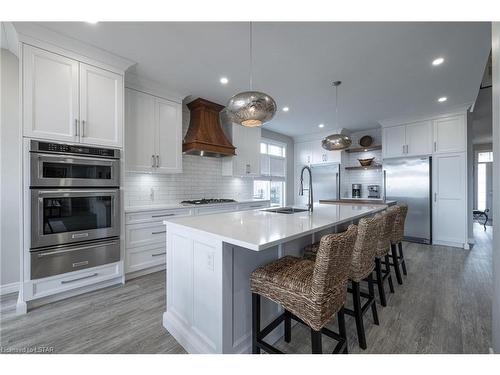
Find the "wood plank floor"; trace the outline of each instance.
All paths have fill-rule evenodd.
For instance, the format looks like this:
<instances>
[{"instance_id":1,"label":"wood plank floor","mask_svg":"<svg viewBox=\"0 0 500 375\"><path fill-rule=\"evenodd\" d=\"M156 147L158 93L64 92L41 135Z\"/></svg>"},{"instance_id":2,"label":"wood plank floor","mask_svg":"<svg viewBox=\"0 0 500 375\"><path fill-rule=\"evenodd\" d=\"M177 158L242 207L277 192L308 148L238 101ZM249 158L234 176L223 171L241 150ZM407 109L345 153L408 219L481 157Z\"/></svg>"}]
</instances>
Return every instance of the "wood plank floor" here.
<instances>
[{"instance_id":1,"label":"wood plank floor","mask_svg":"<svg viewBox=\"0 0 500 375\"><path fill-rule=\"evenodd\" d=\"M492 297L491 226L484 232L482 226L474 225L476 244L470 251L440 246L429 246L406 243L405 248L408 270L402 286L396 285L396 294L388 294L388 306L384 308L378 305L380 326L373 325L370 313L365 316L368 349L364 351L358 348L354 319L346 316L350 353L487 353L491 344L491 301ZM55 353L185 353L183 349L162 326L162 315L165 309L165 272L159 272L130 281L123 286L112 287L32 309L27 315L18 317L11 312L2 314L0 325L0 342L2 351L42 346L52 348ZM276 345L285 351L295 353L310 353L310 335L308 330L300 325L293 327L291 344L279 341ZM323 343L325 352L333 350L334 342L325 337ZM334 322L332 328L337 329Z\"/></svg>"}]
</instances>

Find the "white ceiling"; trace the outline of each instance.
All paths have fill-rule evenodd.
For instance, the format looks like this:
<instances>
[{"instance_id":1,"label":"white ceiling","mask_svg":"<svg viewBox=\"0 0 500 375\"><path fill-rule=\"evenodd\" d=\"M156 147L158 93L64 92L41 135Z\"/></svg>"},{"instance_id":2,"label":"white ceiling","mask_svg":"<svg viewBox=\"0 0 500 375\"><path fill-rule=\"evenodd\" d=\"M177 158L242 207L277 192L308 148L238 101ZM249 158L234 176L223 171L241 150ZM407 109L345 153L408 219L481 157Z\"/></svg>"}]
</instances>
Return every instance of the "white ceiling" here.
<instances>
[{"instance_id":1,"label":"white ceiling","mask_svg":"<svg viewBox=\"0 0 500 375\"><path fill-rule=\"evenodd\" d=\"M356 130L378 127L378 121L398 117L410 117L445 111L475 100L491 46L490 23L254 23L254 88L272 95L280 107L289 106L288 114L280 111L266 127L272 130L293 136L319 131L317 124L326 123L325 129L338 127L334 124L334 92L331 81L342 80L339 98L340 127ZM249 63L249 23L137 23L133 22L88 24L84 23L51 23L39 24L137 62L131 72L165 84L171 90L187 96L201 97L223 104L235 93L248 89ZM431 67L431 61L440 55L447 60L439 67ZM221 76L229 77L229 84L223 87L218 81ZM448 101L442 105L435 100L442 96L448 96Z\"/></svg>"}]
</instances>

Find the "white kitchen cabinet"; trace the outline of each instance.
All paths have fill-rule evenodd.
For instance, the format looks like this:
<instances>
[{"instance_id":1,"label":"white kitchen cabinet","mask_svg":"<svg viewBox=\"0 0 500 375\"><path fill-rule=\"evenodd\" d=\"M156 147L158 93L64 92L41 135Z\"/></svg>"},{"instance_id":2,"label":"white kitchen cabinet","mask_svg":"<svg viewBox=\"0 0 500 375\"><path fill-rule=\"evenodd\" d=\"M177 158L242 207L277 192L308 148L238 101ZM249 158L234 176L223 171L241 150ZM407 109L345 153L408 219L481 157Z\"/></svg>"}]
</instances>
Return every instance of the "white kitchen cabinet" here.
<instances>
[{"instance_id":1,"label":"white kitchen cabinet","mask_svg":"<svg viewBox=\"0 0 500 375\"><path fill-rule=\"evenodd\" d=\"M78 141L79 113L79 85L78 81L79 69L79 63L72 59L24 44L23 49L23 114L24 136L72 142Z\"/></svg>"},{"instance_id":2,"label":"white kitchen cabinet","mask_svg":"<svg viewBox=\"0 0 500 375\"><path fill-rule=\"evenodd\" d=\"M406 133L406 128L403 124L403 126L398 126L386 128L382 129L382 152L384 158L397 157L404 156L405 147L406 141L405 137Z\"/></svg>"},{"instance_id":3,"label":"white kitchen cabinet","mask_svg":"<svg viewBox=\"0 0 500 375\"><path fill-rule=\"evenodd\" d=\"M123 76L64 56L24 44L23 49L23 91L22 95L23 107L23 135L28 137L107 146L122 147L123 117Z\"/></svg>"},{"instance_id":4,"label":"white kitchen cabinet","mask_svg":"<svg viewBox=\"0 0 500 375\"><path fill-rule=\"evenodd\" d=\"M432 224L433 228L432 237L434 244L462 247L468 247L467 232L467 217L466 186L466 160L465 153L452 153L433 156L433 175L432 188L433 194L432 199L433 203Z\"/></svg>"},{"instance_id":5,"label":"white kitchen cabinet","mask_svg":"<svg viewBox=\"0 0 500 375\"><path fill-rule=\"evenodd\" d=\"M182 111L181 104L167 100L132 89L126 88L126 96L127 109L125 122L126 126L126 170L133 172L182 173Z\"/></svg>"},{"instance_id":6,"label":"white kitchen cabinet","mask_svg":"<svg viewBox=\"0 0 500 375\"><path fill-rule=\"evenodd\" d=\"M434 153L439 153L462 152L466 151L466 120L464 115L459 115L436 119L433 121L434 139Z\"/></svg>"},{"instance_id":7,"label":"white kitchen cabinet","mask_svg":"<svg viewBox=\"0 0 500 375\"><path fill-rule=\"evenodd\" d=\"M261 159L260 149L261 133L261 129L256 127L252 128L243 126L236 124L229 124L225 126L225 131L232 143L236 148L236 155L231 157L223 157L222 174L224 176L247 177L256 177L261 175L261 169L260 165Z\"/></svg>"},{"instance_id":8,"label":"white kitchen cabinet","mask_svg":"<svg viewBox=\"0 0 500 375\"><path fill-rule=\"evenodd\" d=\"M81 143L95 144L121 147L123 135L123 76L118 74L85 64L80 63L80 128L81 126L80 139Z\"/></svg>"},{"instance_id":9,"label":"white kitchen cabinet","mask_svg":"<svg viewBox=\"0 0 500 375\"><path fill-rule=\"evenodd\" d=\"M421 121L392 127L384 128L382 131L382 152L384 158L401 157L427 155L432 153L432 121Z\"/></svg>"},{"instance_id":10,"label":"white kitchen cabinet","mask_svg":"<svg viewBox=\"0 0 500 375\"><path fill-rule=\"evenodd\" d=\"M295 144L295 163L301 165L308 165L312 163L312 142L301 142Z\"/></svg>"},{"instance_id":11,"label":"white kitchen cabinet","mask_svg":"<svg viewBox=\"0 0 500 375\"><path fill-rule=\"evenodd\" d=\"M341 163L341 151L330 151L323 149L320 139L318 140L305 142L295 143L296 155L296 164L303 165L316 165L337 163Z\"/></svg>"}]
</instances>

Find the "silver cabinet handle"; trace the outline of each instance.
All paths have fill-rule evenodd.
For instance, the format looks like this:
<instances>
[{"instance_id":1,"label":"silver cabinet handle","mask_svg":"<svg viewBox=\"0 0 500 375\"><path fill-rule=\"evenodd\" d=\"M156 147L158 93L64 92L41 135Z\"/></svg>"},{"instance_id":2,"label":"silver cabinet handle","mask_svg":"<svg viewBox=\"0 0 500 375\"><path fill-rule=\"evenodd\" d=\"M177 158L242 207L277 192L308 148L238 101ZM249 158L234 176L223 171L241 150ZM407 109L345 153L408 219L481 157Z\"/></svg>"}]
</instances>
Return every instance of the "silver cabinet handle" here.
<instances>
[{"instance_id":1,"label":"silver cabinet handle","mask_svg":"<svg viewBox=\"0 0 500 375\"><path fill-rule=\"evenodd\" d=\"M75 119L75 136L78 136L79 135L78 120L79 119Z\"/></svg>"},{"instance_id":2,"label":"silver cabinet handle","mask_svg":"<svg viewBox=\"0 0 500 375\"><path fill-rule=\"evenodd\" d=\"M249 207L251 208L255 208L262 207L262 205L250 205Z\"/></svg>"},{"instance_id":3,"label":"silver cabinet handle","mask_svg":"<svg viewBox=\"0 0 500 375\"><path fill-rule=\"evenodd\" d=\"M74 268L84 266L89 264L89 261L82 261L80 262L72 263L72 267Z\"/></svg>"},{"instance_id":4,"label":"silver cabinet handle","mask_svg":"<svg viewBox=\"0 0 500 375\"><path fill-rule=\"evenodd\" d=\"M246 164L246 173L249 174L251 170L251 168L250 164Z\"/></svg>"},{"instance_id":5,"label":"silver cabinet handle","mask_svg":"<svg viewBox=\"0 0 500 375\"><path fill-rule=\"evenodd\" d=\"M160 165L160 156L158 155L156 155L156 167L159 167Z\"/></svg>"},{"instance_id":6,"label":"silver cabinet handle","mask_svg":"<svg viewBox=\"0 0 500 375\"><path fill-rule=\"evenodd\" d=\"M78 278L70 280L63 280L62 279L61 284L65 284L74 282L86 279L91 278L98 276L98 273L94 273L94 274Z\"/></svg>"},{"instance_id":7,"label":"silver cabinet handle","mask_svg":"<svg viewBox=\"0 0 500 375\"><path fill-rule=\"evenodd\" d=\"M151 165L154 169L155 165L155 157L153 154L151 157Z\"/></svg>"},{"instance_id":8,"label":"silver cabinet handle","mask_svg":"<svg viewBox=\"0 0 500 375\"><path fill-rule=\"evenodd\" d=\"M152 257L162 256L166 254L164 253L158 253L154 254L151 254Z\"/></svg>"},{"instance_id":9,"label":"silver cabinet handle","mask_svg":"<svg viewBox=\"0 0 500 375\"><path fill-rule=\"evenodd\" d=\"M403 145L402 148L402 152L404 155L405 151L405 145Z\"/></svg>"},{"instance_id":10,"label":"silver cabinet handle","mask_svg":"<svg viewBox=\"0 0 500 375\"><path fill-rule=\"evenodd\" d=\"M162 231L152 232L153 235L159 234L166 233L166 230Z\"/></svg>"},{"instance_id":11,"label":"silver cabinet handle","mask_svg":"<svg viewBox=\"0 0 500 375\"><path fill-rule=\"evenodd\" d=\"M438 151L437 150L437 143L438 142L434 141L434 152Z\"/></svg>"},{"instance_id":12,"label":"silver cabinet handle","mask_svg":"<svg viewBox=\"0 0 500 375\"><path fill-rule=\"evenodd\" d=\"M82 120L82 129L81 136L84 137L85 137L85 127L86 121L84 120Z\"/></svg>"},{"instance_id":13,"label":"silver cabinet handle","mask_svg":"<svg viewBox=\"0 0 500 375\"><path fill-rule=\"evenodd\" d=\"M157 218L170 216L174 216L176 214L172 213L168 213L170 214L153 215L150 217L155 218Z\"/></svg>"},{"instance_id":14,"label":"silver cabinet handle","mask_svg":"<svg viewBox=\"0 0 500 375\"><path fill-rule=\"evenodd\" d=\"M434 193L434 202L437 202L437 193Z\"/></svg>"}]
</instances>

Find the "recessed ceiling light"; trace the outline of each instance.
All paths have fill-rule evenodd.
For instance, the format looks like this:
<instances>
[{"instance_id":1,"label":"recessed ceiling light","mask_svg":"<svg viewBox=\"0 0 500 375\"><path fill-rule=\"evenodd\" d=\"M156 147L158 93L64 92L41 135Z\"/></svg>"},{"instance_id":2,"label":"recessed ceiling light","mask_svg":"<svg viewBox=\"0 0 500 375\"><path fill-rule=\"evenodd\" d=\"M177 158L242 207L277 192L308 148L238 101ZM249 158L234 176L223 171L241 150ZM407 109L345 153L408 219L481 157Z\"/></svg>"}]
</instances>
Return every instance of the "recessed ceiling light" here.
<instances>
[{"instance_id":1,"label":"recessed ceiling light","mask_svg":"<svg viewBox=\"0 0 500 375\"><path fill-rule=\"evenodd\" d=\"M289 111L289 107L284 107L281 109L285 112L288 112Z\"/></svg>"},{"instance_id":2,"label":"recessed ceiling light","mask_svg":"<svg viewBox=\"0 0 500 375\"><path fill-rule=\"evenodd\" d=\"M225 85L226 84L229 82L228 78L224 77L221 77L220 79L220 83Z\"/></svg>"},{"instance_id":3,"label":"recessed ceiling light","mask_svg":"<svg viewBox=\"0 0 500 375\"><path fill-rule=\"evenodd\" d=\"M439 99L438 97L438 102L443 102L447 101L447 97L440 97Z\"/></svg>"},{"instance_id":4,"label":"recessed ceiling light","mask_svg":"<svg viewBox=\"0 0 500 375\"><path fill-rule=\"evenodd\" d=\"M100 21L86 21L87 23L92 24L96 24Z\"/></svg>"},{"instance_id":5,"label":"recessed ceiling light","mask_svg":"<svg viewBox=\"0 0 500 375\"><path fill-rule=\"evenodd\" d=\"M438 58L437 58L432 61L432 65L435 66L441 65L444 61L444 58L440 57Z\"/></svg>"},{"instance_id":6,"label":"recessed ceiling light","mask_svg":"<svg viewBox=\"0 0 500 375\"><path fill-rule=\"evenodd\" d=\"M325 125L322 123L317 126L320 128L324 128Z\"/></svg>"}]
</instances>

